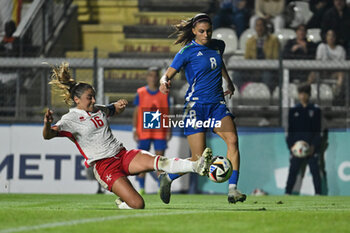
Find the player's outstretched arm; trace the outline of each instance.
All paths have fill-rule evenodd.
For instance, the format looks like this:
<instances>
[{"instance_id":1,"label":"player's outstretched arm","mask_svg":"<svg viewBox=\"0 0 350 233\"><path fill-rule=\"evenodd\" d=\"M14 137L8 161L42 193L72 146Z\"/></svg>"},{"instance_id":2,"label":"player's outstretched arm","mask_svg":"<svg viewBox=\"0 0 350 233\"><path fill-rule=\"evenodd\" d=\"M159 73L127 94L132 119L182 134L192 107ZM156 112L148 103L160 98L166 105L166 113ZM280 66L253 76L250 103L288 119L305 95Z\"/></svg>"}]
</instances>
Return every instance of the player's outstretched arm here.
<instances>
[{"instance_id":1,"label":"player's outstretched arm","mask_svg":"<svg viewBox=\"0 0 350 233\"><path fill-rule=\"evenodd\" d=\"M109 117L117 115L123 112L126 107L128 103L128 101L124 99L121 99L116 102L106 105L99 105L97 104L94 106L96 111L99 110L100 110L106 113Z\"/></svg>"},{"instance_id":2,"label":"player's outstretched arm","mask_svg":"<svg viewBox=\"0 0 350 233\"><path fill-rule=\"evenodd\" d=\"M166 94L169 93L171 85L171 80L175 75L177 71L177 70L171 67L169 67L165 73L161 78L160 81L160 85L159 89L162 93Z\"/></svg>"},{"instance_id":3,"label":"player's outstretched arm","mask_svg":"<svg viewBox=\"0 0 350 233\"><path fill-rule=\"evenodd\" d=\"M47 140L58 136L58 132L57 127L51 127L51 125L53 121L53 116L52 118L53 110L52 112L49 108L45 114L44 119L43 137L43 138Z\"/></svg>"}]
</instances>

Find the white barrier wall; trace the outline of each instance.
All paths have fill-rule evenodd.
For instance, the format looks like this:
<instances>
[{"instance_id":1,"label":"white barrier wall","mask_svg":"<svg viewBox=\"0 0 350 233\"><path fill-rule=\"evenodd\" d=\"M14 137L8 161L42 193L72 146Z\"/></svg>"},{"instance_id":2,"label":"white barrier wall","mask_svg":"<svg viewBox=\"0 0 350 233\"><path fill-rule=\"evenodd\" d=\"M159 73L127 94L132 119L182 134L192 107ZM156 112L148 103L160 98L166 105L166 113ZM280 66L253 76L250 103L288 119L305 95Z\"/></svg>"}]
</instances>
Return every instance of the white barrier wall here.
<instances>
[{"instance_id":1,"label":"white barrier wall","mask_svg":"<svg viewBox=\"0 0 350 233\"><path fill-rule=\"evenodd\" d=\"M0 125L0 193L95 193L97 190L97 182L93 180L87 180L85 167L83 164L84 158L80 154L78 150L72 142L66 138L55 138L51 140L44 140L42 136L42 125ZM185 138L175 136L169 143L166 156L171 157L180 157L185 158L189 156L189 148ZM132 131L119 130L116 127L113 131L114 135L122 142L127 149L132 149L136 148L136 143L132 140ZM187 190L189 186L189 177L185 176L174 183L172 190L175 191ZM146 180L146 192L155 193L158 189L157 184L148 173ZM129 178L137 190L139 188L134 176Z\"/></svg>"}]
</instances>

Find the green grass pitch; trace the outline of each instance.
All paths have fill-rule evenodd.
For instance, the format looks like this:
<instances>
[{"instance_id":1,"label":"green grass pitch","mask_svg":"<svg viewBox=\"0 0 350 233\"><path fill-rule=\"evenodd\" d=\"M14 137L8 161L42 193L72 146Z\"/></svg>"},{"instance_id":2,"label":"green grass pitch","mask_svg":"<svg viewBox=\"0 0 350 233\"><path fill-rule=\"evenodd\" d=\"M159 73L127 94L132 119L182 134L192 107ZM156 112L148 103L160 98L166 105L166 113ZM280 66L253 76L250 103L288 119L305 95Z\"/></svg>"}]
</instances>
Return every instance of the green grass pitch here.
<instances>
[{"instance_id":1,"label":"green grass pitch","mask_svg":"<svg viewBox=\"0 0 350 233\"><path fill-rule=\"evenodd\" d=\"M142 210L118 210L114 204L115 196L111 195L60 195L16 194L0 194L0 233L19 232L120 232L131 233L138 232L147 233L168 232L175 233L200 232L229 233L242 232L276 232L280 233L291 232L328 232L350 232L350 197L302 196L265 196L259 197L249 196L246 203L228 204L225 195L172 195L171 203L167 205L163 204L157 195L145 195L146 208Z\"/></svg>"}]
</instances>

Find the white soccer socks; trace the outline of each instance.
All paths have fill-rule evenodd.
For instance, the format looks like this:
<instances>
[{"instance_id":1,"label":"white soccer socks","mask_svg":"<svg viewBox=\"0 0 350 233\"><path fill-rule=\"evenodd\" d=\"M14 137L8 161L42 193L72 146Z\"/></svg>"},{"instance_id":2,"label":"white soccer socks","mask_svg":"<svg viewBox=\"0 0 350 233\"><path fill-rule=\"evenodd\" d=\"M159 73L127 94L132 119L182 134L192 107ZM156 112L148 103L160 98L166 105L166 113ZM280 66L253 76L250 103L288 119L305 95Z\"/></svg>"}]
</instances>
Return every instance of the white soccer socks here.
<instances>
[{"instance_id":1,"label":"white soccer socks","mask_svg":"<svg viewBox=\"0 0 350 233\"><path fill-rule=\"evenodd\" d=\"M169 159L165 157L159 155L155 157L154 164L154 169L157 171L163 171L167 173L182 173L195 172L195 165L194 167L195 162L194 162L187 160L175 158L173 159Z\"/></svg>"}]
</instances>

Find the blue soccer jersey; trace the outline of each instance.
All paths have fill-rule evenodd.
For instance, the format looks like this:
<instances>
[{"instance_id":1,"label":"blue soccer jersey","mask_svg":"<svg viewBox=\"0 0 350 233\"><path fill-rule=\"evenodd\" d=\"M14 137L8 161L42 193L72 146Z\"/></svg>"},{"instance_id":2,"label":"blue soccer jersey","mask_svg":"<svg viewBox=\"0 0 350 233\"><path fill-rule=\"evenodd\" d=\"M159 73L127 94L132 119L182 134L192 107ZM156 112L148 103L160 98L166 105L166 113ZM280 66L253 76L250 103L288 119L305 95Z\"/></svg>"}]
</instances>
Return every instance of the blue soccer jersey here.
<instances>
[{"instance_id":1,"label":"blue soccer jersey","mask_svg":"<svg viewBox=\"0 0 350 233\"><path fill-rule=\"evenodd\" d=\"M187 80L189 84L189 89L188 89L185 97L186 101L193 101L204 104L205 103L217 103L224 100L224 96L222 86L222 65L223 67L222 57L225 47L225 43L222 41L213 39L208 46L201 45L193 41L181 49L176 55L170 67L171 67L179 71L184 68Z\"/></svg>"}]
</instances>

